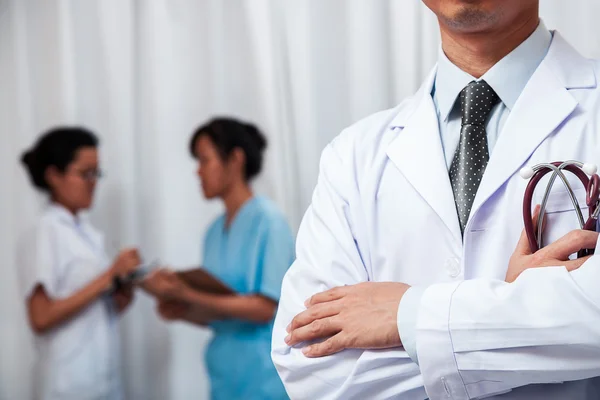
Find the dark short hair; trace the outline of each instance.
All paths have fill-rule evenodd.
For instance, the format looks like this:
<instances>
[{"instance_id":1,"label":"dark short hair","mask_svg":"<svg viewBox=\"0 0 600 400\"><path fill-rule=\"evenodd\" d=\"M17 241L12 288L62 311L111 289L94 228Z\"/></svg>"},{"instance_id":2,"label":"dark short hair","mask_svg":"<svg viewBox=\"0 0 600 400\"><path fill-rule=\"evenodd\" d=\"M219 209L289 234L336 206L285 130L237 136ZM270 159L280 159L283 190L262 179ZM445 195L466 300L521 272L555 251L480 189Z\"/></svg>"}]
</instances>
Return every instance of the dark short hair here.
<instances>
[{"instance_id":1,"label":"dark short hair","mask_svg":"<svg viewBox=\"0 0 600 400\"><path fill-rule=\"evenodd\" d=\"M244 122L231 118L215 118L195 130L189 144L189 151L194 158L198 157L195 150L198 139L203 136L207 136L217 148L222 159L225 160L229 157L235 148L240 148L246 155L245 178L248 181L257 176L261 171L263 163L263 153L267 146L267 140L257 127L249 123Z\"/></svg>"},{"instance_id":2,"label":"dark short hair","mask_svg":"<svg viewBox=\"0 0 600 400\"><path fill-rule=\"evenodd\" d=\"M73 162L76 156L77 151L85 147L91 147L96 148L99 142L97 137L90 131L81 127L56 127L42 134L34 146L22 154L21 159L22 164L26 167L32 183L35 187L45 192L49 192L50 188L45 178L45 173L48 167L52 166L61 172L65 171L69 164Z\"/></svg>"}]
</instances>

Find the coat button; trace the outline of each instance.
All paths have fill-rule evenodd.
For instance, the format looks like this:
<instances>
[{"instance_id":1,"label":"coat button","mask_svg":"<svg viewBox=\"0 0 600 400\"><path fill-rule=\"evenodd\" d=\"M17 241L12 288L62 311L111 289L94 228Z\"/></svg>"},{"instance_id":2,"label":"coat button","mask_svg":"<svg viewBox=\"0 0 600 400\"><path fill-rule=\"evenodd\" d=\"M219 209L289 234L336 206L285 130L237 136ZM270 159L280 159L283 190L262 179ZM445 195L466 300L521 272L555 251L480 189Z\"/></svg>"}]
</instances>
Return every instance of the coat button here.
<instances>
[{"instance_id":1,"label":"coat button","mask_svg":"<svg viewBox=\"0 0 600 400\"><path fill-rule=\"evenodd\" d=\"M448 274L451 278L456 278L461 274L460 261L458 258L452 257L454 258L449 258L445 263L446 270Z\"/></svg>"}]
</instances>

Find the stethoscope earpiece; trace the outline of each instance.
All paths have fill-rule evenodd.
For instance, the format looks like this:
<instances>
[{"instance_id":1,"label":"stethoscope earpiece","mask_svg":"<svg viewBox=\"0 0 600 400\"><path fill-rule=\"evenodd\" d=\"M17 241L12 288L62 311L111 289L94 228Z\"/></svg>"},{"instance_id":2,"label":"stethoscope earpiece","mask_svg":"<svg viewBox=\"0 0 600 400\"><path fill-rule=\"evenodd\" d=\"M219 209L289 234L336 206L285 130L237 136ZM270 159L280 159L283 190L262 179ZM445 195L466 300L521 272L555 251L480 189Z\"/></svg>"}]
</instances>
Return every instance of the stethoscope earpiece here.
<instances>
[{"instance_id":1,"label":"stethoscope earpiece","mask_svg":"<svg viewBox=\"0 0 600 400\"><path fill-rule=\"evenodd\" d=\"M597 165L590 163L585 163L584 165L583 163L582 169L588 176L592 176L592 175L596 174L596 173L598 169Z\"/></svg>"},{"instance_id":2,"label":"stethoscope earpiece","mask_svg":"<svg viewBox=\"0 0 600 400\"><path fill-rule=\"evenodd\" d=\"M520 175L523 179L527 180L533 177L533 176L535 172L533 168L529 167L523 167L520 171Z\"/></svg>"}]
</instances>

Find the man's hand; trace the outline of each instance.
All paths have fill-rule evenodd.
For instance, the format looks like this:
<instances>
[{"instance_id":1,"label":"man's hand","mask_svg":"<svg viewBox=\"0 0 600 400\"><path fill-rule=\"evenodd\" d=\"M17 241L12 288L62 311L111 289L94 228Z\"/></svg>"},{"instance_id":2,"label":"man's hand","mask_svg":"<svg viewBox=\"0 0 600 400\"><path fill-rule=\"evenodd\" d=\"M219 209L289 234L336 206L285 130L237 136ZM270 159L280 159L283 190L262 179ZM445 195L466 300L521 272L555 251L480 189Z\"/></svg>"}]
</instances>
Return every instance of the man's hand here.
<instances>
[{"instance_id":1,"label":"man's hand","mask_svg":"<svg viewBox=\"0 0 600 400\"><path fill-rule=\"evenodd\" d=\"M301 343L327 339L323 342L312 344L302 350L307 357L320 357L330 355L349 348L368 349L378 349L400 347L401 343L397 325L397 313L400 301L410 286L402 283L382 283L368 282L355 285L335 288L313 296L305 303L307 310L297 315L287 329L289 334L286 338L286 343L291 346Z\"/></svg>"},{"instance_id":2,"label":"man's hand","mask_svg":"<svg viewBox=\"0 0 600 400\"><path fill-rule=\"evenodd\" d=\"M570 232L555 242L543 248L532 254L529 245L528 239L525 231L523 231L516 248L510 259L505 281L511 283L515 281L521 273L527 269L532 268L555 266L565 266L569 272L578 269L583 263L589 259L590 256L573 260L569 260L569 256L583 249L590 249L595 248L598 238L598 233L590 231L578 230ZM533 227L537 226L537 222L539 215L539 206L537 206L533 216Z\"/></svg>"}]
</instances>

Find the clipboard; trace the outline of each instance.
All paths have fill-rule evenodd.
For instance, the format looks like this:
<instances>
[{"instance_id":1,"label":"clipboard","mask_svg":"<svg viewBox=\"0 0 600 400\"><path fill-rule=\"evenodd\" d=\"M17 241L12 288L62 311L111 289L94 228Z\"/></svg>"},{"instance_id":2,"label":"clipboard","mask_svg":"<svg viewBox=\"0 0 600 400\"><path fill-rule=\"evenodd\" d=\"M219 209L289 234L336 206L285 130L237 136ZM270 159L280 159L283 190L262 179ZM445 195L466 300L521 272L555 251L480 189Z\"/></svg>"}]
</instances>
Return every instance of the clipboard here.
<instances>
[{"instance_id":1,"label":"clipboard","mask_svg":"<svg viewBox=\"0 0 600 400\"><path fill-rule=\"evenodd\" d=\"M197 269L177 272L177 275L196 290L208 293L220 295L232 295L236 293L235 291L218 279L204 269Z\"/></svg>"}]
</instances>

